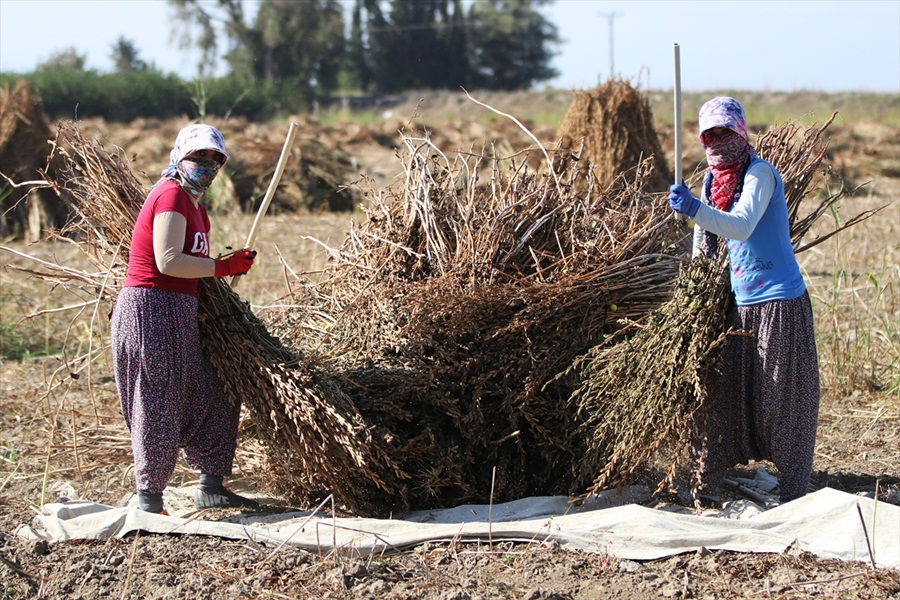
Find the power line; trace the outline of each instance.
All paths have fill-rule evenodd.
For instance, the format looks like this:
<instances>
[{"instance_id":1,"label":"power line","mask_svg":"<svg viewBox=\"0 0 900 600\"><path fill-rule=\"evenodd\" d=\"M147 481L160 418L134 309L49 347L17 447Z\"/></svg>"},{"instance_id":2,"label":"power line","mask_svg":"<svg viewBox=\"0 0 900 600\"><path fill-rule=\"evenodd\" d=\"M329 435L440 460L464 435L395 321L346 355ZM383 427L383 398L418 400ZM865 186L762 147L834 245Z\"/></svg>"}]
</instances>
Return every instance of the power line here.
<instances>
[{"instance_id":1,"label":"power line","mask_svg":"<svg viewBox=\"0 0 900 600\"><path fill-rule=\"evenodd\" d=\"M624 16L611 11L610 13L598 13L599 15L608 19L609 31L609 57L610 63L609 76L610 80L615 74L614 65L614 18Z\"/></svg>"}]
</instances>

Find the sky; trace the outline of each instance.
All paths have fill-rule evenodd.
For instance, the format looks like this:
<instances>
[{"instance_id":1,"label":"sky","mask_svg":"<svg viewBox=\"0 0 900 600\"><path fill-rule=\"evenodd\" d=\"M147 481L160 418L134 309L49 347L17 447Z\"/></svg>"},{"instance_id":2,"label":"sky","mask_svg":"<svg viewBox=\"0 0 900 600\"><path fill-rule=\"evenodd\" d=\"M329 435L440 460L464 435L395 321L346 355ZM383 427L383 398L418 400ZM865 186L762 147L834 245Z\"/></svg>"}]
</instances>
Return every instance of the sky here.
<instances>
[{"instance_id":1,"label":"sky","mask_svg":"<svg viewBox=\"0 0 900 600\"><path fill-rule=\"evenodd\" d=\"M679 44L681 87L685 92L727 90L756 91L869 91L900 94L900 0L760 0L642 1L558 0L541 11L556 25L562 41L551 64L560 76L537 86L564 89L589 89L608 79L611 73L647 89L672 90L674 79L674 45ZM62 49L73 48L87 58L87 68L103 72L113 71L112 47L121 35L132 42L145 62L189 80L195 76L198 53L181 49L178 40L170 37L175 12L165 0L0 0L0 71L27 73ZM257 0L245 0L247 15L255 15Z\"/></svg>"}]
</instances>

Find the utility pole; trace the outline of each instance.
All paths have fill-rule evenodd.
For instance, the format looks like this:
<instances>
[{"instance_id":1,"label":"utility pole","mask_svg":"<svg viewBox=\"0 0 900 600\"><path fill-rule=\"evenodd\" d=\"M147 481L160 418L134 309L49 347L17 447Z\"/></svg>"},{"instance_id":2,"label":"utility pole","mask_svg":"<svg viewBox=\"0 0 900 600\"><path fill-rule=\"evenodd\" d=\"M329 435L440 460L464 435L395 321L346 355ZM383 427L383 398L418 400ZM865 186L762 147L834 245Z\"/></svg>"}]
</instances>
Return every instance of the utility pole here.
<instances>
[{"instance_id":1,"label":"utility pole","mask_svg":"<svg viewBox=\"0 0 900 600\"><path fill-rule=\"evenodd\" d=\"M615 74L614 67L614 18L622 16L613 12L608 13L598 13L599 15L608 19L609 33L609 50L610 70L609 76L610 80Z\"/></svg>"}]
</instances>

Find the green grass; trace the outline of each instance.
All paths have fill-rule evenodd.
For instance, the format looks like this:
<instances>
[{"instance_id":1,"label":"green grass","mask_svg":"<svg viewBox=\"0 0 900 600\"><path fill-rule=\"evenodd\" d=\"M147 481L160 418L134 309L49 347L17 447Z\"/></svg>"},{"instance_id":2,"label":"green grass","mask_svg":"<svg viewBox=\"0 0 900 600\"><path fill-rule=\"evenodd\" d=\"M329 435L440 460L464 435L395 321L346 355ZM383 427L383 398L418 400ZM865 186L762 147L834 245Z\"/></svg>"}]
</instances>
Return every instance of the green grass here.
<instances>
[{"instance_id":1,"label":"green grass","mask_svg":"<svg viewBox=\"0 0 900 600\"><path fill-rule=\"evenodd\" d=\"M900 398L900 297L897 286L900 281L900 267L892 257L892 248L885 246L880 255L861 264L860 259L853 256L853 251L864 245L864 234L850 230L834 237L827 270L831 275L811 287L816 320L817 340L823 389L826 393L840 397L862 392L882 393L887 397ZM831 214L837 224L839 219L835 212Z\"/></svg>"},{"instance_id":2,"label":"green grass","mask_svg":"<svg viewBox=\"0 0 900 600\"><path fill-rule=\"evenodd\" d=\"M684 123L696 123L699 110L704 102L716 95L732 96L739 100L747 113L748 125L752 131L761 132L775 125L791 121L804 125L824 124L835 111L839 113L836 125L849 124L863 121L900 127L900 97L892 94L864 93L845 93L827 94L816 92L748 92L733 90L722 90L711 92L682 94L682 114ZM651 108L655 120L670 125L674 123L674 100L670 92L651 92Z\"/></svg>"},{"instance_id":3,"label":"green grass","mask_svg":"<svg viewBox=\"0 0 900 600\"><path fill-rule=\"evenodd\" d=\"M34 309L26 305L27 300L17 295L10 289L0 287L0 296L3 309L0 313L0 359L19 360L56 355L62 351L62 341L57 335L61 336L65 335L65 326L61 331L57 322L48 314L42 318L26 319L26 315L31 314ZM6 273L3 279L15 277Z\"/></svg>"},{"instance_id":4,"label":"green grass","mask_svg":"<svg viewBox=\"0 0 900 600\"><path fill-rule=\"evenodd\" d=\"M33 327L22 326L21 324L9 324L0 322L0 359L17 360L23 360L42 356L46 356L58 353L58 349L52 350L45 342L43 335L37 335Z\"/></svg>"},{"instance_id":5,"label":"green grass","mask_svg":"<svg viewBox=\"0 0 900 600\"><path fill-rule=\"evenodd\" d=\"M19 459L22 449L10 441L0 437L0 470L4 471L9 469L9 473L4 477L0 479L0 493L4 490L21 465Z\"/></svg>"},{"instance_id":6,"label":"green grass","mask_svg":"<svg viewBox=\"0 0 900 600\"><path fill-rule=\"evenodd\" d=\"M727 90L714 91L682 93L682 120L685 127L696 124L699 109L705 101L716 95L728 95L737 98L746 109L750 130L761 133L774 125L791 121L803 125L822 124L838 111L837 125L850 124L863 121L900 127L900 97L894 94L862 92L858 93L778 92ZM473 103L462 92L444 91L407 92L405 102L392 108L350 110L337 108L324 109L318 113L319 123L325 127L349 122L364 126L372 126L385 121L385 112L389 110L396 119L421 119L426 122L444 124L460 119L484 125L501 117ZM559 127L571 105L572 90L549 89L526 92L471 92L472 97L535 127ZM655 121L667 126L674 125L674 100L672 90L650 90L645 92Z\"/></svg>"}]
</instances>

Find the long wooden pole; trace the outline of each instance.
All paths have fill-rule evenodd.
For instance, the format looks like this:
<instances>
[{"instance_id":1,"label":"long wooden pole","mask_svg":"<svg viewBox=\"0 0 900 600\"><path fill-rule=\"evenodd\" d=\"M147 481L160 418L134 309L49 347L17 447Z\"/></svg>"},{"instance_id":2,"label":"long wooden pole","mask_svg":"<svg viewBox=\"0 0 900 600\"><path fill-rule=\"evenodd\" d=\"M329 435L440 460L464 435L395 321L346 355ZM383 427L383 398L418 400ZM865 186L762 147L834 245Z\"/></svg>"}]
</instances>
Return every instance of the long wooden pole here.
<instances>
[{"instance_id":1,"label":"long wooden pole","mask_svg":"<svg viewBox=\"0 0 900 600\"><path fill-rule=\"evenodd\" d=\"M281 154L271 181L261 204L258 210L250 231L244 248L251 249L255 242L258 231L259 225L269 206L282 176L286 165L296 132L299 127L297 123L292 122L289 129ZM241 275L235 275L231 282L231 286L235 287Z\"/></svg>"}]
</instances>

